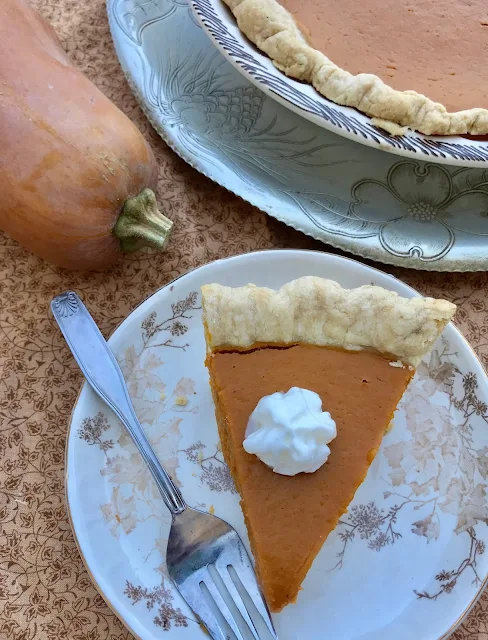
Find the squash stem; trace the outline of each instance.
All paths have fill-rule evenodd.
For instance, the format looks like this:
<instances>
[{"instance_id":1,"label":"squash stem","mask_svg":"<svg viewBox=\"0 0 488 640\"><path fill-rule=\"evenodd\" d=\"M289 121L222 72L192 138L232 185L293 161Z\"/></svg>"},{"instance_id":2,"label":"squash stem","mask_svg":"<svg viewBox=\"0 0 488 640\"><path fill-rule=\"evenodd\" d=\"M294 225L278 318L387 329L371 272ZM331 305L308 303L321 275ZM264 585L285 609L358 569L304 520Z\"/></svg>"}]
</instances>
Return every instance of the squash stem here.
<instances>
[{"instance_id":1,"label":"squash stem","mask_svg":"<svg viewBox=\"0 0 488 640\"><path fill-rule=\"evenodd\" d=\"M150 188L145 188L136 196L127 200L124 205L121 213L114 228L114 233L121 243L122 251L127 252L133 252L145 246L149 246L161 250L165 248L168 242L173 222L159 212L154 192Z\"/></svg>"}]
</instances>

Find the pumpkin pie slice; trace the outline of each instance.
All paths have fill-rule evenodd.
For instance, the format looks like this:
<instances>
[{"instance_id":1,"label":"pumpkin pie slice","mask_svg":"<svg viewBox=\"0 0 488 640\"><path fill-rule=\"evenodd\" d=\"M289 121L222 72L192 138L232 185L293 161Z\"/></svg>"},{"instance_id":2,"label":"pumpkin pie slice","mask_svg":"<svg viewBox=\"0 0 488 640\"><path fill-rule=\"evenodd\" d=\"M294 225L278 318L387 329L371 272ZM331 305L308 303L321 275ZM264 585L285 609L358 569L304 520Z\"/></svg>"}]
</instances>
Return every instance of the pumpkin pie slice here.
<instances>
[{"instance_id":1,"label":"pumpkin pie slice","mask_svg":"<svg viewBox=\"0 0 488 640\"><path fill-rule=\"evenodd\" d=\"M277 291L252 285L234 289L213 283L202 287L203 314L207 347L206 365L209 372L222 450L238 490L260 583L271 610L277 612L296 599L302 583L315 557L351 501L363 480L417 365L430 349L455 311L455 306L447 301L424 298L406 299L379 287L367 286L349 290L332 281L315 277L304 277L287 284ZM319 394L324 412L329 412L336 424L337 436L330 444L330 454L326 463L313 473L281 475L243 447L248 420L261 399L276 392L288 392L293 386Z\"/></svg>"}]
</instances>

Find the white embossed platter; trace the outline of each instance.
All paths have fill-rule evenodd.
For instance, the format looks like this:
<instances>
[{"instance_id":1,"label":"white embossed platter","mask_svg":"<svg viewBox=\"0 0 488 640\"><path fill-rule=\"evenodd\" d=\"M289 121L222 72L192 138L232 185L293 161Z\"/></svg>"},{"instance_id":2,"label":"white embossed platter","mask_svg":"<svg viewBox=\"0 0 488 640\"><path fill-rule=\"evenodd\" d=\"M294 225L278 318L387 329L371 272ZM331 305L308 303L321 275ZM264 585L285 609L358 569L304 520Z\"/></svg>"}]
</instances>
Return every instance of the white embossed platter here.
<instances>
[{"instance_id":1,"label":"white embossed platter","mask_svg":"<svg viewBox=\"0 0 488 640\"><path fill-rule=\"evenodd\" d=\"M460 333L450 324L425 363L421 365L396 414L394 424L341 523L327 541L310 570L296 604L274 617L280 640L323 640L340 638L344 640L439 640L452 631L476 599L488 577L488 506L486 498L488 467L488 384L481 366ZM238 498L220 452L213 407L204 360L205 353L199 291L202 284L214 281L236 286L250 282L276 288L297 277L310 274L333 278L348 288L372 282L411 297L417 293L393 277L345 258L317 252L274 251L260 252L214 262L189 273L160 290L136 308L111 337L110 344L126 375L137 413L160 458L180 486L188 503L212 510L232 523L248 543ZM101 593L136 637L151 640L163 637L196 640L205 636L167 578L163 556L170 519L148 473L121 425L85 384L74 409L68 437L66 491L72 523L82 556Z\"/></svg>"},{"instance_id":2,"label":"white embossed platter","mask_svg":"<svg viewBox=\"0 0 488 640\"><path fill-rule=\"evenodd\" d=\"M249 82L215 49L206 35L194 22L186 0L108 0L108 13L116 50L131 87L153 125L164 139L182 158L211 179L283 222L319 240L367 258L411 268L446 271L488 270L488 173L481 169L449 167L393 156L347 140L313 124L280 105Z\"/></svg>"},{"instance_id":3,"label":"white embossed platter","mask_svg":"<svg viewBox=\"0 0 488 640\"><path fill-rule=\"evenodd\" d=\"M267 94L296 113L322 127L360 143L395 154L460 166L488 166L488 144L486 137L470 138L459 136L428 136L412 131L403 135L393 136L374 125L370 117L352 108L339 105L322 96L309 84L297 81L281 72L272 61L248 40L239 29L234 17L223 0L189 0L198 20L221 53L248 79Z\"/></svg>"}]
</instances>

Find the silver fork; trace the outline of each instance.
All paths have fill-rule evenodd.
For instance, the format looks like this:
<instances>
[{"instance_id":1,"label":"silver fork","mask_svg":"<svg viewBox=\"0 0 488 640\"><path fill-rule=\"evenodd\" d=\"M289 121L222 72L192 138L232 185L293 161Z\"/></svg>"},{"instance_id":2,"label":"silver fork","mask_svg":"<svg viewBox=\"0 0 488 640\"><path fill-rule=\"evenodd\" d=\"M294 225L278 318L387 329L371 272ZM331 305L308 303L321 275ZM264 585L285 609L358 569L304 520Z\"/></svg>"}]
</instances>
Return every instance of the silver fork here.
<instances>
[{"instance_id":1,"label":"silver fork","mask_svg":"<svg viewBox=\"0 0 488 640\"><path fill-rule=\"evenodd\" d=\"M220 518L187 506L181 494L159 461L147 439L135 413L122 372L113 354L88 311L76 293L69 291L55 297L51 303L52 312L73 354L87 381L100 398L110 407L127 429L150 470L165 503L173 517L168 541L166 562L170 576L181 595L203 623L214 640L228 640L233 638L232 633L239 640L278 640L268 609L257 582L251 561L236 531Z\"/></svg>"}]
</instances>

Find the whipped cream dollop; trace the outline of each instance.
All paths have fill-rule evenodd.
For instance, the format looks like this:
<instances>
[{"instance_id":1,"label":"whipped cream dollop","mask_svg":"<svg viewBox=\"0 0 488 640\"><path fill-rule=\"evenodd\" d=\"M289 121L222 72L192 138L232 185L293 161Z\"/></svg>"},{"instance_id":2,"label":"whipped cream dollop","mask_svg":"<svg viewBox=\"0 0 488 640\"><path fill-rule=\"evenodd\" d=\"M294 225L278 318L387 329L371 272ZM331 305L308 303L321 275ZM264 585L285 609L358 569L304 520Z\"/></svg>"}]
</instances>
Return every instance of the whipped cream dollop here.
<instances>
[{"instance_id":1,"label":"whipped cream dollop","mask_svg":"<svg viewBox=\"0 0 488 640\"><path fill-rule=\"evenodd\" d=\"M330 414L322 411L322 401L318 394L306 389L294 387L285 393L279 392L261 398L249 419L243 444L245 450L249 453L254 454L277 473L284 475L292 476L302 472L313 473L325 463L331 453L327 444L337 436L336 425Z\"/></svg>"}]
</instances>

